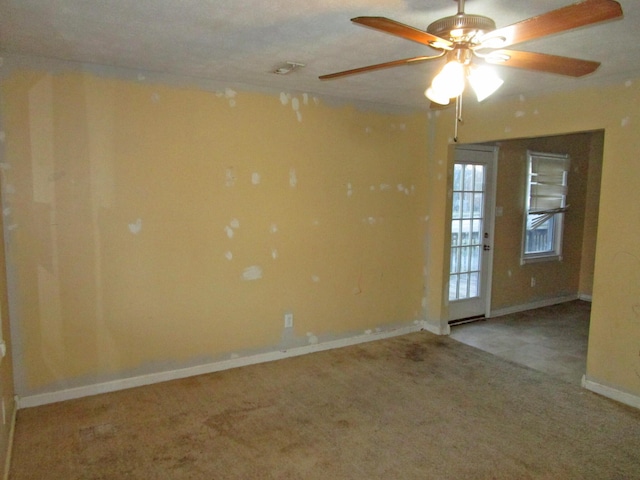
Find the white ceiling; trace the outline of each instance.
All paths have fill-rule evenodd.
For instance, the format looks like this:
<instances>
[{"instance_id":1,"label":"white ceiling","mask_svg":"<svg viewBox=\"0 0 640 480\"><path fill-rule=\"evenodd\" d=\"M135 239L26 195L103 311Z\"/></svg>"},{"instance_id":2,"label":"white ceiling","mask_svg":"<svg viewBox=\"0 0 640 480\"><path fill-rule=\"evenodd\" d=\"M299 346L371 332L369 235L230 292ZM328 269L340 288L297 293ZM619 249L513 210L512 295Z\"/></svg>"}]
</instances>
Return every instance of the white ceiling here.
<instances>
[{"instance_id":1,"label":"white ceiling","mask_svg":"<svg viewBox=\"0 0 640 480\"><path fill-rule=\"evenodd\" d=\"M271 89L304 92L353 100L412 107L429 107L423 92L429 80L442 64L442 59L320 82L318 75L409 57L435 53L429 47L353 24L349 20L356 16L384 16L421 29L436 19L457 13L457 4L450 0L64 0L0 0L0 53L5 54L24 54L146 71L167 73ZM498 95L535 95L544 91L574 89L592 85L620 82L640 77L640 1L620 0L624 13L623 19L567 32L510 48L601 61L602 65L594 74L578 79L499 66L499 73L506 80ZM467 0L465 12L489 16L501 27L570 4L574 0ZM287 61L301 62L307 66L282 77L271 72Z\"/></svg>"}]
</instances>

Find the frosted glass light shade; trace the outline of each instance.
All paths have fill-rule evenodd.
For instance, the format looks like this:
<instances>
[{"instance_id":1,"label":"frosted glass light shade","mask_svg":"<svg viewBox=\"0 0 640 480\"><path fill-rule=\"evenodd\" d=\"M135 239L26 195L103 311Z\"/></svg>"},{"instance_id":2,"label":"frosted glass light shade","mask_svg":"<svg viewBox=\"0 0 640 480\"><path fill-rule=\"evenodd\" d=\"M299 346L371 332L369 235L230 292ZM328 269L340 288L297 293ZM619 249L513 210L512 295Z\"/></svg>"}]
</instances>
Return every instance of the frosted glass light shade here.
<instances>
[{"instance_id":1,"label":"frosted glass light shade","mask_svg":"<svg viewBox=\"0 0 640 480\"><path fill-rule=\"evenodd\" d=\"M479 103L495 92L504 83L502 79L500 79L494 71L487 67L482 66L470 69L468 77L469 82L476 95Z\"/></svg>"},{"instance_id":2,"label":"frosted glass light shade","mask_svg":"<svg viewBox=\"0 0 640 480\"><path fill-rule=\"evenodd\" d=\"M465 83L465 74L463 65L455 60L448 62L432 81L431 88L436 92L436 96L442 98L446 97L447 99L458 97L464 91Z\"/></svg>"},{"instance_id":3,"label":"frosted glass light shade","mask_svg":"<svg viewBox=\"0 0 640 480\"><path fill-rule=\"evenodd\" d=\"M439 92L434 90L431 86L425 91L425 96L430 100L436 103L443 105L447 105L450 103L450 99L448 97L441 95L439 95Z\"/></svg>"}]
</instances>

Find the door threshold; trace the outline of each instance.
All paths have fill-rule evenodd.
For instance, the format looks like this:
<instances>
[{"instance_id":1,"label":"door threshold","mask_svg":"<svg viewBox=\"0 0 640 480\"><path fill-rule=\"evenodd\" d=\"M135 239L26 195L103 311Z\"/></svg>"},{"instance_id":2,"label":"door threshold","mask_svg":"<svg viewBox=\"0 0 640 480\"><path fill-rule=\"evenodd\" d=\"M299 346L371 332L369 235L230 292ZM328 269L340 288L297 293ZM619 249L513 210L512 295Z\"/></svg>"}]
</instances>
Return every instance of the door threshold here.
<instances>
[{"instance_id":1,"label":"door threshold","mask_svg":"<svg viewBox=\"0 0 640 480\"><path fill-rule=\"evenodd\" d=\"M468 317L449 321L448 324L450 326L454 326L478 321L486 320L486 316L484 315L477 315L479 316Z\"/></svg>"}]
</instances>

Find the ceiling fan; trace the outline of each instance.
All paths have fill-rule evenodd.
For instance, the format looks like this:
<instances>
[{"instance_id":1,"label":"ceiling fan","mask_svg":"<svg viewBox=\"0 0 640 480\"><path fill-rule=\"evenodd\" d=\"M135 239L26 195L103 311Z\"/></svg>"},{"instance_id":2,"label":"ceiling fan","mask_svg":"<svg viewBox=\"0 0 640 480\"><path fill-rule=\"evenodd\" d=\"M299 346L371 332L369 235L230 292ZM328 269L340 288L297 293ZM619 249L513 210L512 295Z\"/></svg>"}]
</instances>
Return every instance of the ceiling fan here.
<instances>
[{"instance_id":1,"label":"ceiling fan","mask_svg":"<svg viewBox=\"0 0 640 480\"><path fill-rule=\"evenodd\" d=\"M493 64L578 77L591 73L599 67L599 62L540 53L504 49L513 45L576 28L622 17L621 5L615 0L586 0L521 21L506 27L498 28L492 19L486 16L464 13L465 0L453 0L458 2L458 14L439 19L432 23L423 31L384 17L357 17L350 20L355 23L425 45L437 51L435 55L406 58L320 76L322 80L332 79L397 66L415 64L446 56L447 63L439 74L435 76L425 95L433 102L443 105L449 104L451 98L460 99L467 79L481 102L504 83L485 64Z\"/></svg>"}]
</instances>

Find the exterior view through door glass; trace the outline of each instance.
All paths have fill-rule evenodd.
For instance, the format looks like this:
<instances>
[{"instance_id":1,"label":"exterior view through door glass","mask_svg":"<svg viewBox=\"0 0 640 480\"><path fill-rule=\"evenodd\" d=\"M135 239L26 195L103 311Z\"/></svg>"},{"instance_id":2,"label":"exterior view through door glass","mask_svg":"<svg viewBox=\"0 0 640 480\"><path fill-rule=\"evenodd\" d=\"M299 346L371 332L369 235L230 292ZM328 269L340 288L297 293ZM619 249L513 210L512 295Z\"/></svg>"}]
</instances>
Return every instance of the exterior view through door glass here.
<instances>
[{"instance_id":1,"label":"exterior view through door glass","mask_svg":"<svg viewBox=\"0 0 640 480\"><path fill-rule=\"evenodd\" d=\"M485 315L488 306L491 238L493 221L491 217L493 190L493 166L495 155L495 148L475 150L477 147L457 148L453 174L449 288L449 321Z\"/></svg>"}]
</instances>

